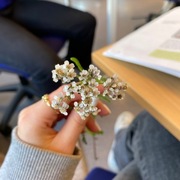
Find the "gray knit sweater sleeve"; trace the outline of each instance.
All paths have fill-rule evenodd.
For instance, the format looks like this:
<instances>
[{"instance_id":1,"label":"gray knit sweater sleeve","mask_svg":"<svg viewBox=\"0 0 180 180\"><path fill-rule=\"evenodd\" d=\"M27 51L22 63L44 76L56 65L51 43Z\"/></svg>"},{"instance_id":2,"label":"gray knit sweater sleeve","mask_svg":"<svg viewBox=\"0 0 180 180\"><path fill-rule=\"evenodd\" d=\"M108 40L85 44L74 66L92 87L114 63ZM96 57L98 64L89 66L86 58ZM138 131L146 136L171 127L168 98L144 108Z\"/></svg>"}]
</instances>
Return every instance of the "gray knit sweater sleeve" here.
<instances>
[{"instance_id":1,"label":"gray knit sweater sleeve","mask_svg":"<svg viewBox=\"0 0 180 180\"><path fill-rule=\"evenodd\" d=\"M16 132L18 128L15 128L12 133L12 141L4 162L0 170L0 180L68 180L72 179L75 169L81 157L80 153L79 151L77 155L66 155L46 150L36 147L33 146L26 143L19 139Z\"/></svg>"}]
</instances>

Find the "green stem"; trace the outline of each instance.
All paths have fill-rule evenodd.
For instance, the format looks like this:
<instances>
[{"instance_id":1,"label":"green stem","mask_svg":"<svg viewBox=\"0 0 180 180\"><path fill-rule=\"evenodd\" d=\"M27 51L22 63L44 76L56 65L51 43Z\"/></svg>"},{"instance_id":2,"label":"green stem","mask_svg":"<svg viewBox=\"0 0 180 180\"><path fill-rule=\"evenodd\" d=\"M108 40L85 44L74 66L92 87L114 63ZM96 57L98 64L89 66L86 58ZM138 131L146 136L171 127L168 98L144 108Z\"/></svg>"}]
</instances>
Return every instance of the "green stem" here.
<instances>
[{"instance_id":1,"label":"green stem","mask_svg":"<svg viewBox=\"0 0 180 180\"><path fill-rule=\"evenodd\" d=\"M83 68L80 63L78 59L74 57L71 57L70 60L73 61L80 71L84 70L83 69Z\"/></svg>"}]
</instances>

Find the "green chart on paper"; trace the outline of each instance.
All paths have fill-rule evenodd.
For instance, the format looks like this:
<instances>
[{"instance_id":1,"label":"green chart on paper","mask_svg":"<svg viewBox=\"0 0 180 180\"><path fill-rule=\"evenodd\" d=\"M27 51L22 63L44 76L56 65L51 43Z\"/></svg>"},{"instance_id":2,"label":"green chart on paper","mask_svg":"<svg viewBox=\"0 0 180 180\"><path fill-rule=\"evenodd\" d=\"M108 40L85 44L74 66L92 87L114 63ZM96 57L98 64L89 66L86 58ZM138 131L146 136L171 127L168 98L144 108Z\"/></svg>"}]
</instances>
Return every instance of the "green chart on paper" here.
<instances>
[{"instance_id":1,"label":"green chart on paper","mask_svg":"<svg viewBox=\"0 0 180 180\"><path fill-rule=\"evenodd\" d=\"M150 56L157 58L166 59L170 60L179 61L180 63L180 52L175 52L159 49L156 50L151 53L150 52Z\"/></svg>"}]
</instances>

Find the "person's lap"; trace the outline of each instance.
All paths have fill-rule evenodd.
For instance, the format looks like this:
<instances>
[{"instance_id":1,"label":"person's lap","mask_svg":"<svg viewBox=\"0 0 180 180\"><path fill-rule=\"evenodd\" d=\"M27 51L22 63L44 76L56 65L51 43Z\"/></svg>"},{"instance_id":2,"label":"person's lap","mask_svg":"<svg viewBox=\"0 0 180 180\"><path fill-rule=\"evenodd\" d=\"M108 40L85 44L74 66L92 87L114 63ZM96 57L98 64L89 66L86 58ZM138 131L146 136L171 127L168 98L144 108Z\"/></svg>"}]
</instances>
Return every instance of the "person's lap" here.
<instances>
[{"instance_id":1,"label":"person's lap","mask_svg":"<svg viewBox=\"0 0 180 180\"><path fill-rule=\"evenodd\" d=\"M115 177L115 178L112 179L114 180L140 180L142 179L139 171L139 168L138 168L136 163L135 160L130 161L120 172L119 170L119 172Z\"/></svg>"},{"instance_id":2,"label":"person's lap","mask_svg":"<svg viewBox=\"0 0 180 180\"><path fill-rule=\"evenodd\" d=\"M83 28L88 30L92 28L91 26L94 22L94 18L93 20L91 15L88 13L80 11L76 9L59 4L46 1L32 0L29 1L25 0L17 0L17 1L14 6L14 9L12 13L11 18L28 29L32 32L42 35L43 34L47 35L47 34L62 35L68 38L76 38L77 34L82 31ZM89 22L91 19L93 22ZM83 34L81 34L82 36L83 38Z\"/></svg>"},{"instance_id":3,"label":"person's lap","mask_svg":"<svg viewBox=\"0 0 180 180\"><path fill-rule=\"evenodd\" d=\"M87 68L91 62L91 53L93 42L95 30L96 22L95 18L90 14L86 12L82 12L82 11L59 4L46 1L30 0L31 1L23 0L18 0L14 6L14 10L11 17L16 22L25 27L36 35L41 37L44 36L54 36L58 38L63 38L68 40L69 44L68 53L66 58L68 59L71 57L77 57L85 68Z\"/></svg>"},{"instance_id":4,"label":"person's lap","mask_svg":"<svg viewBox=\"0 0 180 180\"><path fill-rule=\"evenodd\" d=\"M179 169L180 167L180 158L179 154L180 150L180 142L176 139L164 128L147 112L142 112L136 117L134 121L129 127L126 132L123 132L127 135L122 135L120 131L116 137L115 156L117 156L116 161L119 166L120 171L126 168L127 174L128 170L127 166L133 159L136 164L143 179L148 180L148 179L157 180L155 179L162 180L168 180L172 179L175 180L179 179L180 175ZM119 138L119 134L121 134L121 141ZM123 160L126 159L126 161Z\"/></svg>"}]
</instances>

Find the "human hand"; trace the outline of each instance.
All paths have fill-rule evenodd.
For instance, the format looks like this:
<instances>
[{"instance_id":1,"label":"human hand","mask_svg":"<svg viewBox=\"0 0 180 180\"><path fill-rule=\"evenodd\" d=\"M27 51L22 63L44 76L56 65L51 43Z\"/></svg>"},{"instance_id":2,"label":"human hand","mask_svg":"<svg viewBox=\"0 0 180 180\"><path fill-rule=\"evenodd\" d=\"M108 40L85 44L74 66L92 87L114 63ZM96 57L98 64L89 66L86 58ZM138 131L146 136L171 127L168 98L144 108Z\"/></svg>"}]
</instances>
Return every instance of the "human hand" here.
<instances>
[{"instance_id":1,"label":"human hand","mask_svg":"<svg viewBox=\"0 0 180 180\"><path fill-rule=\"evenodd\" d=\"M67 119L65 123L59 132L58 132L53 128L56 123L64 117L64 115L58 113L53 109L49 107L41 100L36 103L22 110L19 115L18 124L18 135L20 139L30 144L41 148L58 152L66 154L73 154L75 146L80 135L86 126L90 130L94 132L99 132L100 128L93 117L89 116L86 120L82 120L77 112L73 109L66 118ZM101 110L99 114L102 116L110 114L110 111L106 105L99 101L96 106ZM60 92L63 92L63 86L62 86L56 90L49 95L49 99L51 103L52 98ZM78 94L73 100L77 101L80 100L80 96ZM72 101L67 102L69 105Z\"/></svg>"}]
</instances>

